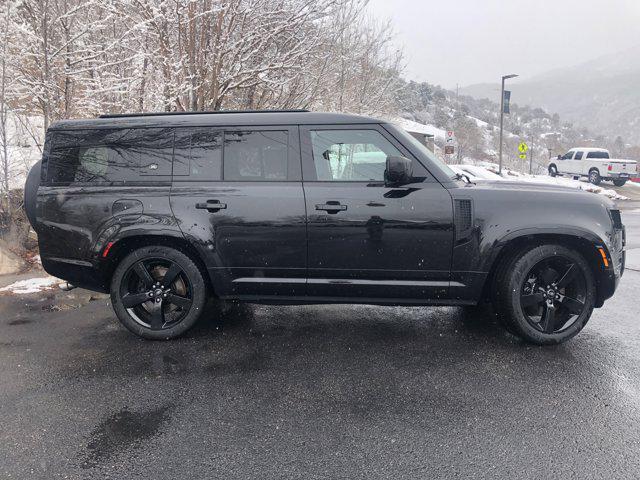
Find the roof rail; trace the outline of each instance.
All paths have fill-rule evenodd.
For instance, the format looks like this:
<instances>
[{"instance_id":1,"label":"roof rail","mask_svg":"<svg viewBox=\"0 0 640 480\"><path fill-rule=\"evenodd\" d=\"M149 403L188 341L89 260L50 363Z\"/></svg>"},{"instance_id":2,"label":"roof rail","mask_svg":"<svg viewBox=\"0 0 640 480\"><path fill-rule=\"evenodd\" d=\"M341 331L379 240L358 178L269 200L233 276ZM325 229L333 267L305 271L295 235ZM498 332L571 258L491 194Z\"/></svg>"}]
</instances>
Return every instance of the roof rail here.
<instances>
[{"instance_id":1,"label":"roof rail","mask_svg":"<svg viewBox=\"0 0 640 480\"><path fill-rule=\"evenodd\" d=\"M303 109L290 109L288 110L230 110L208 111L185 111L179 112L175 111L167 112L132 113L112 114L102 114L97 118L110 118L133 117L165 116L168 115L189 115L212 114L226 114L249 113L298 113L309 112L309 110Z\"/></svg>"}]
</instances>

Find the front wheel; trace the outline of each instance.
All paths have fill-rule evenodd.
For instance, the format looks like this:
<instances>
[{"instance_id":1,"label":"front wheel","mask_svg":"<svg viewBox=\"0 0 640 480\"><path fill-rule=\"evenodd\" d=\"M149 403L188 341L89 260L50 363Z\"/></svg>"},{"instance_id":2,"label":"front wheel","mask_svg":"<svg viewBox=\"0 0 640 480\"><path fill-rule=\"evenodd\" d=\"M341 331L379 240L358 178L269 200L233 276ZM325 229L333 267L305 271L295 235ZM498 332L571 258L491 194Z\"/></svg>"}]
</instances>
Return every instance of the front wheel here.
<instances>
[{"instance_id":1,"label":"front wheel","mask_svg":"<svg viewBox=\"0 0 640 480\"><path fill-rule=\"evenodd\" d=\"M193 260L183 253L170 247L160 246L147 246L134 251L122 260L114 272L111 283L111 298L114 311L123 325L132 332L144 338L156 340L165 340L175 338L183 334L198 321L206 301L206 284L203 274Z\"/></svg>"},{"instance_id":2,"label":"front wheel","mask_svg":"<svg viewBox=\"0 0 640 480\"><path fill-rule=\"evenodd\" d=\"M548 172L551 177L556 177L558 174L557 167L554 165L550 165L548 168Z\"/></svg>"},{"instance_id":3,"label":"front wheel","mask_svg":"<svg viewBox=\"0 0 640 480\"><path fill-rule=\"evenodd\" d=\"M614 179L613 182L614 185L620 187L624 186L627 181L626 179Z\"/></svg>"},{"instance_id":4,"label":"front wheel","mask_svg":"<svg viewBox=\"0 0 640 480\"><path fill-rule=\"evenodd\" d=\"M543 245L517 254L508 261L509 265L500 269L501 278L497 278L497 285L494 301L496 310L508 329L529 342L540 345L547 345L561 343L571 338L581 331L589 319L594 308L596 292L594 276L586 260L578 253L560 245Z\"/></svg>"}]
</instances>

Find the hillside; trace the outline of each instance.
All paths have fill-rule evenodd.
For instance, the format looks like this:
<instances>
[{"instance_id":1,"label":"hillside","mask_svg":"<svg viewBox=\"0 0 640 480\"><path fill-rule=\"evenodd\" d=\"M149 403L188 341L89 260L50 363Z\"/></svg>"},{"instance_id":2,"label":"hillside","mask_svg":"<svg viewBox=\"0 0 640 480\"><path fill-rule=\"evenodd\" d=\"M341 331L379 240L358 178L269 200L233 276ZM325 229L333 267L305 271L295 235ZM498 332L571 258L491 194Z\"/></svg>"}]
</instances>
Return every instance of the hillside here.
<instances>
[{"instance_id":1,"label":"hillside","mask_svg":"<svg viewBox=\"0 0 640 480\"><path fill-rule=\"evenodd\" d=\"M640 77L640 45L629 50L606 56L575 66L558 69L530 78L513 81L509 86L512 92L512 101L521 105L525 104L544 108L548 112L557 113L566 121L572 122L577 126L589 128L593 132L614 138L620 135L627 144L640 144L640 91L638 84ZM499 102L499 84L495 84L476 84L461 89L461 93L478 98L487 98Z\"/></svg>"}]
</instances>

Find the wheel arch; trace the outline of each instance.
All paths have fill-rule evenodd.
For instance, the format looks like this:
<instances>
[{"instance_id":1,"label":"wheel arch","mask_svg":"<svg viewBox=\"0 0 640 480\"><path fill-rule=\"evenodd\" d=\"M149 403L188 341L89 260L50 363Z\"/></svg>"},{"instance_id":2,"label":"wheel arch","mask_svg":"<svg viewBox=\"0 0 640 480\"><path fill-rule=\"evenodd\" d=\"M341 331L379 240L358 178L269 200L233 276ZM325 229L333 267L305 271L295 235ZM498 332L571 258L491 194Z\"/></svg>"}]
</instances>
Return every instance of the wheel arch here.
<instances>
[{"instance_id":1,"label":"wheel arch","mask_svg":"<svg viewBox=\"0 0 640 480\"><path fill-rule=\"evenodd\" d=\"M598 249L603 248L610 261L611 257L605 243L596 235L589 231L571 230L560 232L556 230L540 231L533 232L515 232L503 238L495 252L487 261L486 266L488 273L483 289L483 298L489 298L495 288L496 272L500 264L508 259L517 252L527 248L532 248L544 244L557 244L574 249L582 255L590 266L596 282L596 307L600 307L604 303L605 293L602 285L607 276L602 264L602 258Z\"/></svg>"},{"instance_id":2,"label":"wheel arch","mask_svg":"<svg viewBox=\"0 0 640 480\"><path fill-rule=\"evenodd\" d=\"M159 245L176 249L191 258L201 271L205 280L208 290L213 293L213 283L207 269L204 261L194 246L182 236L162 235L131 235L114 240L108 251L106 258L102 258L99 267L100 272L104 279L106 285L110 284L113 273L120 262L131 252L142 247Z\"/></svg>"}]
</instances>

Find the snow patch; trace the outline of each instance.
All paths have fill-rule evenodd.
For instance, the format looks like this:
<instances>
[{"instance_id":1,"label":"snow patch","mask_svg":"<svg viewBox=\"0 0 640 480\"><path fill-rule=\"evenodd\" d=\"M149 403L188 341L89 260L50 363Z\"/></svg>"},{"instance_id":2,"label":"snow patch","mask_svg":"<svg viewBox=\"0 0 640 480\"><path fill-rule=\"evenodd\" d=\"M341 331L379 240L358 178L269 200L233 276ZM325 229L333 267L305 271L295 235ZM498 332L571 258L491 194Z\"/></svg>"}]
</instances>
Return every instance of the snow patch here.
<instances>
[{"instance_id":1,"label":"snow patch","mask_svg":"<svg viewBox=\"0 0 640 480\"><path fill-rule=\"evenodd\" d=\"M49 276L50 277L38 278L32 278L18 281L4 288L0 288L0 292L6 292L21 295L35 293L53 288L61 282L60 279Z\"/></svg>"}]
</instances>

